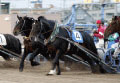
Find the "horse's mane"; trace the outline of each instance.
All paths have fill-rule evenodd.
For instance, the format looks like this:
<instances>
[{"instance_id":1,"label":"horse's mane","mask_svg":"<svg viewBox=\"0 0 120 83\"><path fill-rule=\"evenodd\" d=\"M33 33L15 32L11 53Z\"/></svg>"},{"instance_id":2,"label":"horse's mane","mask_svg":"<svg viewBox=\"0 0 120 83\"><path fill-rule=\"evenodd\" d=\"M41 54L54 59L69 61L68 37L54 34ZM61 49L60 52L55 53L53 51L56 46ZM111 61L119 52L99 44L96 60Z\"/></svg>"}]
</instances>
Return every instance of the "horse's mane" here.
<instances>
[{"instance_id":1,"label":"horse's mane","mask_svg":"<svg viewBox=\"0 0 120 83\"><path fill-rule=\"evenodd\" d=\"M43 16L39 16L38 19L39 22L42 18L43 19L48 20Z\"/></svg>"},{"instance_id":2,"label":"horse's mane","mask_svg":"<svg viewBox=\"0 0 120 83\"><path fill-rule=\"evenodd\" d=\"M30 20L34 20L34 18L32 17L25 16L21 18L24 18L22 19Z\"/></svg>"},{"instance_id":3,"label":"horse's mane","mask_svg":"<svg viewBox=\"0 0 120 83\"><path fill-rule=\"evenodd\" d=\"M51 28L52 27L54 27L55 23L55 21L53 20L49 20L47 19L43 16L39 16L38 19L38 21L41 21L41 19L43 23L47 24L47 26Z\"/></svg>"},{"instance_id":4,"label":"horse's mane","mask_svg":"<svg viewBox=\"0 0 120 83\"><path fill-rule=\"evenodd\" d=\"M33 17L23 16L22 19L23 19L25 24L24 24L24 28L21 27L23 27L23 25L20 27L23 29L24 34L25 36L29 36L30 31L32 28L32 23L34 22L34 18Z\"/></svg>"}]
</instances>

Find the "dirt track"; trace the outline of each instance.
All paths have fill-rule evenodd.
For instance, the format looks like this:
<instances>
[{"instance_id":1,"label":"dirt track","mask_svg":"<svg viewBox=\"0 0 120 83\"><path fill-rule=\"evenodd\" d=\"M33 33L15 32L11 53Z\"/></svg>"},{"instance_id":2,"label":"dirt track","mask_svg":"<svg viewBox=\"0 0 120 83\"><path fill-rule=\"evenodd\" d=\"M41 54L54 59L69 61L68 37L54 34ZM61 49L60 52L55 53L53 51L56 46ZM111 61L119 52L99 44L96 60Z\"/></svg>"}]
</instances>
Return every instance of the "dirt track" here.
<instances>
[{"instance_id":1,"label":"dirt track","mask_svg":"<svg viewBox=\"0 0 120 83\"><path fill-rule=\"evenodd\" d=\"M33 67L32 67L28 64L26 63L27 67L26 65L25 68L23 72L19 72L18 69L19 62L10 62L0 61L0 83L120 83L120 74L93 74L88 70L81 69L81 71L76 70L75 72L75 70L71 71L66 71L62 72L62 75L58 76L57 75L53 76L47 76L45 75L48 71L50 67L49 65L51 64L41 64L41 66Z\"/></svg>"}]
</instances>

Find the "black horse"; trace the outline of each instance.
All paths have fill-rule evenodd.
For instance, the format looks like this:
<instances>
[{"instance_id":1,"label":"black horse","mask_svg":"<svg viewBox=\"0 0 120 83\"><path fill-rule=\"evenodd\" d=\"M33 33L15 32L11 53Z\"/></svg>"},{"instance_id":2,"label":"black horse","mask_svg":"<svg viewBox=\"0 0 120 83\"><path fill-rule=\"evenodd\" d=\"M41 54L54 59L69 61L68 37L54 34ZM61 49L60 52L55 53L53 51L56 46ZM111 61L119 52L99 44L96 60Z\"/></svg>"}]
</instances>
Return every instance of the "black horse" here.
<instances>
[{"instance_id":1,"label":"black horse","mask_svg":"<svg viewBox=\"0 0 120 83\"><path fill-rule=\"evenodd\" d=\"M3 47L8 50L18 54L20 55L21 53L21 45L20 40L12 35L8 34L0 34L1 35L3 35L5 39L6 40L2 39L1 40L2 37L0 35L0 42L2 41L5 42L6 41L6 44L4 45L0 45L2 49L2 47ZM0 51L0 56L1 56L6 60L10 60L10 56L7 54Z\"/></svg>"},{"instance_id":2,"label":"black horse","mask_svg":"<svg viewBox=\"0 0 120 83\"><path fill-rule=\"evenodd\" d=\"M71 55L71 54L75 54L82 58L83 60L87 61L90 65L93 73L100 72L105 72L101 66L100 66L98 61L94 60L93 58L89 56L84 52L79 49L65 40L58 37L62 37L71 39L71 38L68 33L69 29L66 28L62 26L56 27L56 28L60 29L55 31L54 32L54 27L51 26L56 23L54 22L52 22L43 17L39 17L38 20L33 23L33 26L29 37L31 38L35 38L36 40L40 41L45 38L46 40L43 41L47 41L47 46L49 50L49 51L53 52L53 50L56 54L55 59L54 57L53 65L51 70L48 74L48 75L50 74L51 75L55 73L56 65L58 69L57 74L58 75L62 74L61 73L59 65L59 59L62 55L66 54ZM82 43L78 43L81 45L85 47L96 54L97 54L97 51L97 50L94 43L93 39L89 34L85 32L81 32L83 39L84 42ZM98 56L97 55L94 57L98 58ZM70 48L68 49L69 46L68 45L70 44ZM50 35L52 34L57 34L55 35Z\"/></svg>"},{"instance_id":3,"label":"black horse","mask_svg":"<svg viewBox=\"0 0 120 83\"><path fill-rule=\"evenodd\" d=\"M22 36L26 36L24 39L24 46L25 46L24 50L24 54L23 54L19 69L21 71L23 71L24 65L24 61L25 59L29 53L33 53L32 54L30 58L31 64L33 66L39 65L39 63L35 61L33 61L33 60L39 53L43 55L44 57L49 58L49 56L47 55L49 55L47 51L47 47L41 43L36 42L32 40L31 42L27 37L29 37L30 32L32 28L32 23L33 25L34 19L30 17L26 17L28 16L21 17L17 16L18 20L14 28L13 33L13 34L17 36L17 35L21 34Z\"/></svg>"}]
</instances>

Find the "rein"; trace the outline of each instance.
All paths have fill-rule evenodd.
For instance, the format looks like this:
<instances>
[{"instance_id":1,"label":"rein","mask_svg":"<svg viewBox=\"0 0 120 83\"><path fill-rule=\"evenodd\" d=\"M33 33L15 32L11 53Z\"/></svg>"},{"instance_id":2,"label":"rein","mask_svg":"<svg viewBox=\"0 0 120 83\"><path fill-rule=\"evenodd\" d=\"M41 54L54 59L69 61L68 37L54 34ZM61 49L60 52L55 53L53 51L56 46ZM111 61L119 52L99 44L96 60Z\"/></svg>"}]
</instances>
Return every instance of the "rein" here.
<instances>
[{"instance_id":1,"label":"rein","mask_svg":"<svg viewBox=\"0 0 120 83\"><path fill-rule=\"evenodd\" d=\"M46 39L45 40L45 44L46 44L54 38L52 38L53 34L55 35L56 34L55 31L57 27L58 26L56 22L55 23L53 30L50 30L44 33L44 34L50 32L52 32L48 38Z\"/></svg>"},{"instance_id":2,"label":"rein","mask_svg":"<svg viewBox=\"0 0 120 83\"><path fill-rule=\"evenodd\" d=\"M26 29L28 30L23 30L18 33L23 33L21 32L32 30L30 29Z\"/></svg>"},{"instance_id":3,"label":"rein","mask_svg":"<svg viewBox=\"0 0 120 83\"><path fill-rule=\"evenodd\" d=\"M48 31L40 34L45 34L49 32L52 32L54 30L50 30Z\"/></svg>"},{"instance_id":4,"label":"rein","mask_svg":"<svg viewBox=\"0 0 120 83\"><path fill-rule=\"evenodd\" d=\"M25 35L24 31L31 31L31 29L23 30L22 30L25 26L26 21L25 19L21 29L20 30L19 34L21 34L23 32Z\"/></svg>"},{"instance_id":5,"label":"rein","mask_svg":"<svg viewBox=\"0 0 120 83\"><path fill-rule=\"evenodd\" d=\"M46 29L44 33L39 32L42 34L44 34L54 31L52 30L46 31ZM41 27L44 25L42 24L44 23L40 22L41 23ZM55 26L54 27L55 29Z\"/></svg>"},{"instance_id":6,"label":"rein","mask_svg":"<svg viewBox=\"0 0 120 83\"><path fill-rule=\"evenodd\" d=\"M19 30L22 30L25 24L25 19L21 29Z\"/></svg>"}]
</instances>

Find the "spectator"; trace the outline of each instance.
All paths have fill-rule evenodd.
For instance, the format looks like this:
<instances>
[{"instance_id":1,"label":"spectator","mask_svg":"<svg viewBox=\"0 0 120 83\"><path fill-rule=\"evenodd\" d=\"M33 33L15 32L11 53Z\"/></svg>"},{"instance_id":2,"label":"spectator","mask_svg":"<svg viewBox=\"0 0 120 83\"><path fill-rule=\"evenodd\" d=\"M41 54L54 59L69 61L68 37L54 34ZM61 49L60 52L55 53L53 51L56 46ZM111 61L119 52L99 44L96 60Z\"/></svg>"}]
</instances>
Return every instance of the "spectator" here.
<instances>
[{"instance_id":1,"label":"spectator","mask_svg":"<svg viewBox=\"0 0 120 83\"><path fill-rule=\"evenodd\" d=\"M110 47L115 49L115 51L113 55L114 58L117 58L119 53L120 53L119 42L119 38L120 40L119 32L118 34L117 32L113 34L108 37L109 42L110 41L113 41L115 43L111 45L112 46Z\"/></svg>"}]
</instances>

